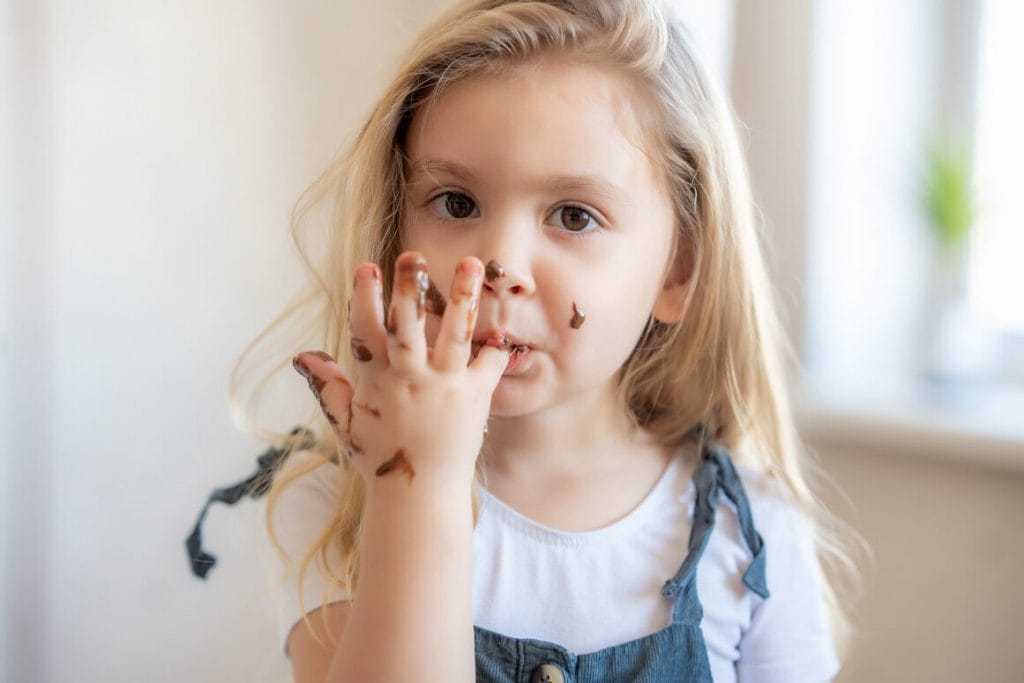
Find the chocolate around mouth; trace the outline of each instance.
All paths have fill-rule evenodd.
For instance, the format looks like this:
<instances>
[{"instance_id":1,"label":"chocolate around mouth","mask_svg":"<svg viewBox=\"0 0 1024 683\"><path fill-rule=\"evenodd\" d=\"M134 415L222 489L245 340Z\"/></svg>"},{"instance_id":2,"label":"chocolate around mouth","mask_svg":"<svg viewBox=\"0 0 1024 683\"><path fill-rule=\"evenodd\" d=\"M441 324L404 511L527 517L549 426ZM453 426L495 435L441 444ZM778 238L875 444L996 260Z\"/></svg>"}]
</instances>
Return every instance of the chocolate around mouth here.
<instances>
[{"instance_id":1,"label":"chocolate around mouth","mask_svg":"<svg viewBox=\"0 0 1024 683\"><path fill-rule=\"evenodd\" d=\"M501 343L496 346L499 350L508 351L513 354L522 353L530 349L528 345L515 343L507 337L502 339ZM484 343L474 342L472 344L472 354L474 358L483 346L488 345Z\"/></svg>"}]
</instances>

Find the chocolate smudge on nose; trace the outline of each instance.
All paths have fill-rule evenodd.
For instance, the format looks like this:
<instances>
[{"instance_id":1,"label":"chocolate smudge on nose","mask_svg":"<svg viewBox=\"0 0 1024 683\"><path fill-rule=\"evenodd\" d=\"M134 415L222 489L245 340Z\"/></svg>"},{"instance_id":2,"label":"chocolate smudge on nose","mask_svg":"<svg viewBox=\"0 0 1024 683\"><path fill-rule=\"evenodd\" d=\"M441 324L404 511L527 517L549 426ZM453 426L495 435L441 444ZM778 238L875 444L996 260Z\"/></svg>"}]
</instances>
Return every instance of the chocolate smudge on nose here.
<instances>
[{"instance_id":1,"label":"chocolate smudge on nose","mask_svg":"<svg viewBox=\"0 0 1024 683\"><path fill-rule=\"evenodd\" d=\"M406 457L404 453L404 449L399 448L393 456L378 467L375 473L377 477L386 475L396 470L405 472L408 476L410 482L415 475L415 471Z\"/></svg>"},{"instance_id":2,"label":"chocolate smudge on nose","mask_svg":"<svg viewBox=\"0 0 1024 683\"><path fill-rule=\"evenodd\" d=\"M585 320L585 311L574 302L572 304L573 312L573 316L570 322L571 329L579 329Z\"/></svg>"},{"instance_id":3,"label":"chocolate smudge on nose","mask_svg":"<svg viewBox=\"0 0 1024 683\"><path fill-rule=\"evenodd\" d=\"M496 261L492 259L485 265L485 279L488 283L498 279L505 277L505 272L502 266Z\"/></svg>"},{"instance_id":4,"label":"chocolate smudge on nose","mask_svg":"<svg viewBox=\"0 0 1024 683\"><path fill-rule=\"evenodd\" d=\"M446 309L447 303L444 296L436 285L432 279L428 279L429 285L426 295L426 311L439 317L443 315Z\"/></svg>"}]
</instances>

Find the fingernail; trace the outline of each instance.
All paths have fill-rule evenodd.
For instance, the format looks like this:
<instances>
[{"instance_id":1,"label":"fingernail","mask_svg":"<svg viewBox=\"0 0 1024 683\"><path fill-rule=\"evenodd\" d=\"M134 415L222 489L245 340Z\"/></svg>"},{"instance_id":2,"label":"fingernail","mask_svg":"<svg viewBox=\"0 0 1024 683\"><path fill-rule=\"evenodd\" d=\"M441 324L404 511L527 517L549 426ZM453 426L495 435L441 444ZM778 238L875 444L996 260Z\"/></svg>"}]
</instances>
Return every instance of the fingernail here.
<instances>
[{"instance_id":1,"label":"fingernail","mask_svg":"<svg viewBox=\"0 0 1024 683\"><path fill-rule=\"evenodd\" d=\"M309 381L312 382L314 376L309 368L300 357L303 354L299 354L294 357L292 362L293 368Z\"/></svg>"},{"instance_id":2,"label":"fingernail","mask_svg":"<svg viewBox=\"0 0 1024 683\"><path fill-rule=\"evenodd\" d=\"M368 279L379 280L380 278L378 268L376 264L369 263L363 264L357 268L355 275L355 279Z\"/></svg>"}]
</instances>

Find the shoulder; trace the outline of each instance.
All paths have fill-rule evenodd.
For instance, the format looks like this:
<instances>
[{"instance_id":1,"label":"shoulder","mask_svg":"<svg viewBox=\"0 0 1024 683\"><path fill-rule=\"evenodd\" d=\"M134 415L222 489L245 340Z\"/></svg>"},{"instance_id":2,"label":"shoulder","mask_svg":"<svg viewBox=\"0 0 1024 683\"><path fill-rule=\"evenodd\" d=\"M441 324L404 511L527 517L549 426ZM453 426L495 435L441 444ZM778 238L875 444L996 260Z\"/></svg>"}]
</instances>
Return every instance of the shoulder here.
<instances>
[{"instance_id":1,"label":"shoulder","mask_svg":"<svg viewBox=\"0 0 1024 683\"><path fill-rule=\"evenodd\" d=\"M275 489L272 498L268 500L268 520L274 544L278 545L286 566L298 563L326 529L337 511L340 498L340 472L336 463L325 460L314 452L303 451L292 454L275 475Z\"/></svg>"},{"instance_id":2,"label":"shoulder","mask_svg":"<svg viewBox=\"0 0 1024 683\"><path fill-rule=\"evenodd\" d=\"M750 504L754 525L766 543L771 540L777 544L790 545L804 540L813 544L813 525L810 517L798 502L788 487L781 481L760 470L738 464L736 468Z\"/></svg>"},{"instance_id":3,"label":"shoulder","mask_svg":"<svg viewBox=\"0 0 1024 683\"><path fill-rule=\"evenodd\" d=\"M740 643L737 667L741 680L825 680L837 674L839 665L830 631L823 581L817 555L813 520L797 501L784 483L749 467L736 467L750 502L754 525L764 542L766 578L770 596L767 600L752 599L750 621Z\"/></svg>"},{"instance_id":4,"label":"shoulder","mask_svg":"<svg viewBox=\"0 0 1024 683\"><path fill-rule=\"evenodd\" d=\"M276 493L274 516L276 521L279 516L285 518L314 509L334 508L338 501L339 479L339 466L311 451L300 451L290 455L275 475L275 486L279 487Z\"/></svg>"}]
</instances>

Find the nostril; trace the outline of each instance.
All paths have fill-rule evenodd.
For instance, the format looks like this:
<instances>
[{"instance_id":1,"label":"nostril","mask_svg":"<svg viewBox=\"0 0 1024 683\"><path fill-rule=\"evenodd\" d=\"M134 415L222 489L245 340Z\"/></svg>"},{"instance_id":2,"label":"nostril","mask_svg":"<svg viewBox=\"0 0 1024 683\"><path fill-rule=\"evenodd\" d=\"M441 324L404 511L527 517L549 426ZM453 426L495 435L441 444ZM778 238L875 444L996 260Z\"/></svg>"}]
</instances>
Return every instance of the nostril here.
<instances>
[{"instance_id":1,"label":"nostril","mask_svg":"<svg viewBox=\"0 0 1024 683\"><path fill-rule=\"evenodd\" d=\"M523 290L522 286L518 285L515 285L509 288L512 294L520 294Z\"/></svg>"}]
</instances>

